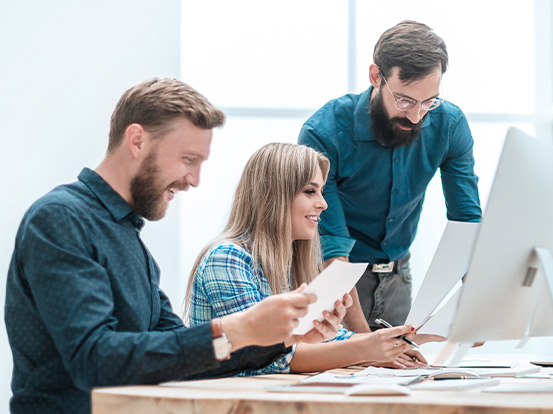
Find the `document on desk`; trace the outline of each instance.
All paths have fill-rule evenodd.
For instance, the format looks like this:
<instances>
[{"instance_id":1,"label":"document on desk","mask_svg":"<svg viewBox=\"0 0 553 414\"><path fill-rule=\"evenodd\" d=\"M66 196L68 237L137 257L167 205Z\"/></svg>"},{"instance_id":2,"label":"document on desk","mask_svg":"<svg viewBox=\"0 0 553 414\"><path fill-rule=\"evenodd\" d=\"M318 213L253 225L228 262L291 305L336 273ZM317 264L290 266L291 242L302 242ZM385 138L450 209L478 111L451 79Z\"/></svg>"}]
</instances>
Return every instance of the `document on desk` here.
<instances>
[{"instance_id":1,"label":"document on desk","mask_svg":"<svg viewBox=\"0 0 553 414\"><path fill-rule=\"evenodd\" d=\"M459 377L476 377L480 375L472 370L454 368L448 369L450 368L436 367L429 366L427 367L423 367L399 369L376 367L369 367L355 374L358 377L393 377L399 378L414 377L422 377L426 378L442 376Z\"/></svg>"},{"instance_id":2,"label":"document on desk","mask_svg":"<svg viewBox=\"0 0 553 414\"><path fill-rule=\"evenodd\" d=\"M460 391L477 388L492 387L500 384L500 380L497 378L477 378L473 379L456 379L444 381L424 381L413 386L412 389L417 390L452 391Z\"/></svg>"},{"instance_id":3,"label":"document on desk","mask_svg":"<svg viewBox=\"0 0 553 414\"><path fill-rule=\"evenodd\" d=\"M497 393L510 393L508 394L517 393L553 393L553 381L546 379L542 379L540 380L524 380L524 382L510 382L502 383L495 387L483 389L482 392Z\"/></svg>"},{"instance_id":4,"label":"document on desk","mask_svg":"<svg viewBox=\"0 0 553 414\"><path fill-rule=\"evenodd\" d=\"M456 306L456 302L447 302L453 293L453 289L459 284L461 279L467 272L479 227L479 223L449 221L447 224L422 284L418 292L406 321L407 324L419 329L418 333L436 333L444 336L443 332L428 332L420 329L440 307L448 303L452 306Z\"/></svg>"},{"instance_id":5,"label":"document on desk","mask_svg":"<svg viewBox=\"0 0 553 414\"><path fill-rule=\"evenodd\" d=\"M538 373L540 372L541 368L536 366L532 367L525 366L517 367L516 366L511 368L471 368L471 371L478 373L480 376L499 377L514 377L518 378L523 377L527 375Z\"/></svg>"},{"instance_id":6,"label":"document on desk","mask_svg":"<svg viewBox=\"0 0 553 414\"><path fill-rule=\"evenodd\" d=\"M353 263L337 260L335 260L312 281L307 287L305 293L315 293L317 296L317 301L309 306L307 315L299 320L299 324L293 331L294 334L302 335L310 331L314 327L313 320L323 321L322 313L324 310L333 311L335 302L342 299L345 294L350 292L366 269L369 263Z\"/></svg>"},{"instance_id":7,"label":"document on desk","mask_svg":"<svg viewBox=\"0 0 553 414\"><path fill-rule=\"evenodd\" d=\"M338 393L348 395L410 395L411 391L407 386L420 382L423 378L377 377L357 377L354 375L341 375L328 372L323 372L304 379L298 383L294 384L271 386L266 387L266 391L275 392L314 393Z\"/></svg>"},{"instance_id":8,"label":"document on desk","mask_svg":"<svg viewBox=\"0 0 553 414\"><path fill-rule=\"evenodd\" d=\"M299 384L304 385L321 385L325 384L334 385L377 384L387 384L408 385L412 384L414 379L413 377L388 376L362 376L355 374L344 375L335 374L328 372L324 372L308 377L300 381Z\"/></svg>"},{"instance_id":9,"label":"document on desk","mask_svg":"<svg viewBox=\"0 0 553 414\"><path fill-rule=\"evenodd\" d=\"M448 368L463 368L467 369L476 368L490 368L488 369L497 368L514 368L517 364L511 360L499 359L475 358L469 359L463 359L458 365L437 366L435 367Z\"/></svg>"},{"instance_id":10,"label":"document on desk","mask_svg":"<svg viewBox=\"0 0 553 414\"><path fill-rule=\"evenodd\" d=\"M369 367L354 374L359 377L363 376L396 377L413 377L420 376L429 378L443 376L453 377L458 376L469 377L473 376L480 377L520 377L531 374L540 372L540 367L535 366L531 367L526 366L505 368L483 368L474 367L467 369L451 367L431 366L427 367L410 368L402 369L397 369L377 367Z\"/></svg>"}]
</instances>

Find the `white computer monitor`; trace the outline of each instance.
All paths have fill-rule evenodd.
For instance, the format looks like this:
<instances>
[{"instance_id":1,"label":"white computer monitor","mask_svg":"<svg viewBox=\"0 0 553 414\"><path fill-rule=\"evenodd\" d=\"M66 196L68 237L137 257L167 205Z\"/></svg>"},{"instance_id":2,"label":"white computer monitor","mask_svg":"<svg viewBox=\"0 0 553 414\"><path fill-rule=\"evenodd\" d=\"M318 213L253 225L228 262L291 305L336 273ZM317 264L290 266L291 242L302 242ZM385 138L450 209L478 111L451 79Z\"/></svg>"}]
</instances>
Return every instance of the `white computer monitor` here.
<instances>
[{"instance_id":1,"label":"white computer monitor","mask_svg":"<svg viewBox=\"0 0 553 414\"><path fill-rule=\"evenodd\" d=\"M496 340L521 339L527 336L553 336L553 277L551 273L553 248L553 145L533 138L517 129L511 127L508 131L484 215L478 232L453 321L450 328L448 340L452 342L472 343ZM538 246L541 258L535 254Z\"/></svg>"}]
</instances>

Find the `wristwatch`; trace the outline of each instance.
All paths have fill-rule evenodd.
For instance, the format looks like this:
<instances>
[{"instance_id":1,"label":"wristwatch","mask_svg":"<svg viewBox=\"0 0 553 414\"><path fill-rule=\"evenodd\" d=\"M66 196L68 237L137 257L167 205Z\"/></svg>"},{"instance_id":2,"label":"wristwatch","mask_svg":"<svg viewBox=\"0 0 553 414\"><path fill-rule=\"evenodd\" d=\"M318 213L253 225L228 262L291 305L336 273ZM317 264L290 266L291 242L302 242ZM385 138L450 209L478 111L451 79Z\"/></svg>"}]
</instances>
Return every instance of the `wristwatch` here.
<instances>
[{"instance_id":1,"label":"wristwatch","mask_svg":"<svg viewBox=\"0 0 553 414\"><path fill-rule=\"evenodd\" d=\"M230 359L231 349L232 351L232 345L228 339L223 331L220 317L211 321L211 326L213 341L213 346L215 354L216 359L220 361Z\"/></svg>"}]
</instances>

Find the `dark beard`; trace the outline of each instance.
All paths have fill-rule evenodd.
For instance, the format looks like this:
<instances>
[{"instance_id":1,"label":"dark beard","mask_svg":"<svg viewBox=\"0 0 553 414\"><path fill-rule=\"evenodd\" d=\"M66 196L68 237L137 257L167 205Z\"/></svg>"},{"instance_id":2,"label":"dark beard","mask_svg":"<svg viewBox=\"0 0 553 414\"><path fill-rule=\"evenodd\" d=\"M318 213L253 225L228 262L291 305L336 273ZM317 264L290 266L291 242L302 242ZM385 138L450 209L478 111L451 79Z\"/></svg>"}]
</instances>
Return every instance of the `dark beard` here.
<instances>
[{"instance_id":1,"label":"dark beard","mask_svg":"<svg viewBox=\"0 0 553 414\"><path fill-rule=\"evenodd\" d=\"M165 216L167 205L162 199L165 188L161 188L158 182L160 174L160 169L157 163L157 151L152 151L143 161L139 169L139 173L131 180L130 188L133 205L134 210L142 217L153 222L159 220Z\"/></svg>"},{"instance_id":2,"label":"dark beard","mask_svg":"<svg viewBox=\"0 0 553 414\"><path fill-rule=\"evenodd\" d=\"M381 94L375 91L370 99L369 108L372 130L377 142L386 147L396 148L410 144L418 137L426 116L428 113L416 124L411 123L406 117L395 117L390 119L387 111L384 106ZM398 124L412 128L410 131L402 130L397 126Z\"/></svg>"}]
</instances>

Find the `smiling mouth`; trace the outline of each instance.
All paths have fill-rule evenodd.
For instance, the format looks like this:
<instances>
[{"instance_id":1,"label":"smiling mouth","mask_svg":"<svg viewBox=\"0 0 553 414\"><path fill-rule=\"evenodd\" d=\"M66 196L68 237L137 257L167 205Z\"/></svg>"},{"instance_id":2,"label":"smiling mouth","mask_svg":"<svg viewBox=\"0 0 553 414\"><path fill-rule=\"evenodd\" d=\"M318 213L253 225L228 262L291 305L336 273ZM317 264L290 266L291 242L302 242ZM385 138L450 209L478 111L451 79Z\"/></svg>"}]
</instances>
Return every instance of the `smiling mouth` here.
<instances>
[{"instance_id":1,"label":"smiling mouth","mask_svg":"<svg viewBox=\"0 0 553 414\"><path fill-rule=\"evenodd\" d=\"M168 191L174 196L180 192L182 191L186 191L188 190L190 186L188 185L178 185L180 186L175 186L167 188Z\"/></svg>"},{"instance_id":2,"label":"smiling mouth","mask_svg":"<svg viewBox=\"0 0 553 414\"><path fill-rule=\"evenodd\" d=\"M315 222L313 223L318 223L320 221L320 217L315 215L310 215L312 216L306 216L306 218L310 221Z\"/></svg>"}]
</instances>

